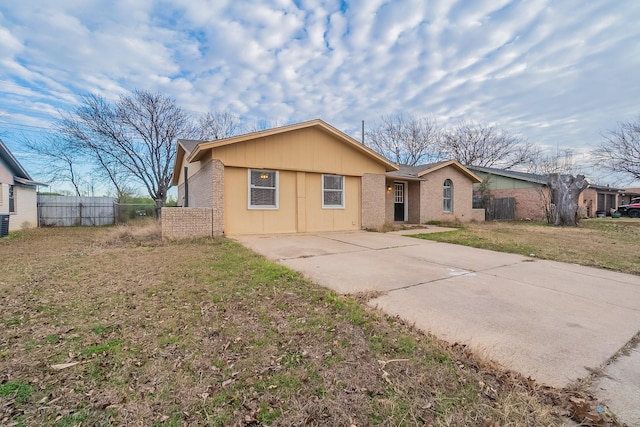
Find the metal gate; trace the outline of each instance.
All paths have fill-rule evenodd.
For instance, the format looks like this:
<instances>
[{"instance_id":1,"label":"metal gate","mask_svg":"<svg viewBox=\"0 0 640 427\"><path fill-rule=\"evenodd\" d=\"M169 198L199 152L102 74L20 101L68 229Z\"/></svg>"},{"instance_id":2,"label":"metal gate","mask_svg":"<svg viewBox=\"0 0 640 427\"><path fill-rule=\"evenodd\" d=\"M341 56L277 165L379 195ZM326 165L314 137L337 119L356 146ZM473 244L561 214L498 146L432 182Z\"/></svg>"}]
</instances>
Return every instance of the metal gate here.
<instances>
[{"instance_id":1,"label":"metal gate","mask_svg":"<svg viewBox=\"0 0 640 427\"><path fill-rule=\"evenodd\" d=\"M485 220L515 220L515 198L493 198L492 197L485 208Z\"/></svg>"}]
</instances>

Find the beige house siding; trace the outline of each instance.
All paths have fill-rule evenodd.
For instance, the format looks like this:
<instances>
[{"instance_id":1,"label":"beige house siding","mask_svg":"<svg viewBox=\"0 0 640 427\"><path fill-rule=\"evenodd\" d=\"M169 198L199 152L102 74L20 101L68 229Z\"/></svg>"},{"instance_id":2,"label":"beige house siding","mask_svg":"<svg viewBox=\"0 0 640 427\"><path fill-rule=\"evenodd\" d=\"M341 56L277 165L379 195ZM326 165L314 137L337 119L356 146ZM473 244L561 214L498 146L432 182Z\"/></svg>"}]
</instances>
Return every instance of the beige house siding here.
<instances>
[{"instance_id":1,"label":"beige house siding","mask_svg":"<svg viewBox=\"0 0 640 427\"><path fill-rule=\"evenodd\" d=\"M362 178L362 227L368 229L379 230L384 226L386 209L385 211L386 196L385 175L381 174L364 174Z\"/></svg>"},{"instance_id":2,"label":"beige house siding","mask_svg":"<svg viewBox=\"0 0 640 427\"><path fill-rule=\"evenodd\" d=\"M226 234L286 233L343 230L355 230L365 227L380 228L384 223L385 173L395 168L392 164L359 143L320 121L313 121L221 140L201 143L193 151L185 152L189 147L180 145L172 183L178 186L179 204L184 199L184 165L189 169L189 207L213 207L213 222L218 222ZM249 169L276 171L278 175L277 196L277 209L254 209L249 206ZM338 175L344 177L344 206L336 208L323 207L322 174Z\"/></svg>"},{"instance_id":3,"label":"beige house siding","mask_svg":"<svg viewBox=\"0 0 640 427\"><path fill-rule=\"evenodd\" d=\"M421 181L420 197L421 203L420 222L423 223L430 221L453 221L468 222L473 220L478 215L473 213L472 204L472 196L473 188L468 176L464 174L457 169L452 167L446 167L433 172L425 176L425 181ZM445 212L443 209L443 187L445 179L450 179L453 184L453 208L451 212Z\"/></svg>"},{"instance_id":4,"label":"beige house siding","mask_svg":"<svg viewBox=\"0 0 640 427\"><path fill-rule=\"evenodd\" d=\"M355 230L361 227L360 177L345 176L345 207L336 209L322 208L322 174L278 170L278 209L249 209L248 192L248 169L242 168L225 167L224 188L224 211L225 221L224 230L226 234L255 234L309 232L336 230Z\"/></svg>"},{"instance_id":5,"label":"beige house siding","mask_svg":"<svg viewBox=\"0 0 640 427\"><path fill-rule=\"evenodd\" d=\"M9 209L8 204L8 188L9 188L8 184L7 184L0 182L0 214L7 214Z\"/></svg>"},{"instance_id":6,"label":"beige house siding","mask_svg":"<svg viewBox=\"0 0 640 427\"><path fill-rule=\"evenodd\" d=\"M9 222L9 230L14 231L29 228L37 227L38 222L37 213L37 193L35 188L30 188L25 186L15 185L14 188L14 193L15 213L11 214ZM6 210L8 213L8 186L7 189L7 198L3 200L6 205Z\"/></svg>"},{"instance_id":7,"label":"beige house siding","mask_svg":"<svg viewBox=\"0 0 640 427\"><path fill-rule=\"evenodd\" d=\"M365 155L351 146L336 139L319 128L306 128L218 147L211 148L211 157L220 160L227 167L262 168L277 170L291 170L305 172L320 172L340 175L361 176L367 173L377 173L382 174L386 173L384 165Z\"/></svg>"}]
</instances>

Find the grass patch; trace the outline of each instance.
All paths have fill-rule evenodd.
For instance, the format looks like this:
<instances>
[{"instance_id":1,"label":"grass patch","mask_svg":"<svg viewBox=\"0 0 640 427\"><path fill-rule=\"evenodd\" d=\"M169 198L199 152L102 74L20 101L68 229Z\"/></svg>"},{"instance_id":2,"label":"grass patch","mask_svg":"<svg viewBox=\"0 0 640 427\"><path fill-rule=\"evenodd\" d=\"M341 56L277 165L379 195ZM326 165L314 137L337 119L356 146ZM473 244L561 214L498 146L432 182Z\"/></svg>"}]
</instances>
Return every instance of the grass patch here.
<instances>
[{"instance_id":1,"label":"grass patch","mask_svg":"<svg viewBox=\"0 0 640 427\"><path fill-rule=\"evenodd\" d=\"M5 398L10 398L14 399L18 403L23 403L27 402L36 389L34 386L27 382L23 381L9 381L4 383L0 384L0 397Z\"/></svg>"},{"instance_id":2,"label":"grass patch","mask_svg":"<svg viewBox=\"0 0 640 427\"><path fill-rule=\"evenodd\" d=\"M635 249L640 238L640 220L625 218L616 219L605 218L582 220L579 227L556 227L543 223L521 222L493 222L464 224L454 231L414 235L412 237L441 242L457 244L496 251L512 253L539 258L602 268L640 275L640 252Z\"/></svg>"},{"instance_id":3,"label":"grass patch","mask_svg":"<svg viewBox=\"0 0 640 427\"><path fill-rule=\"evenodd\" d=\"M509 376L458 348L449 347L401 322L367 307L363 296L340 296L305 280L297 273L269 261L224 238L163 242L157 235L153 223L139 230L128 228L52 228L21 231L16 239L0 242L0 253L4 267L0 290L4 303L1 335L3 375L0 386L0 424L57 426L62 425L368 425L475 425L486 419L495 425L563 425L557 414L564 409L550 405L522 378ZM478 383L489 384L497 393L489 399L482 393ZM56 371L51 365L71 362L81 362ZM29 378L29 383L14 378Z\"/></svg>"}]
</instances>

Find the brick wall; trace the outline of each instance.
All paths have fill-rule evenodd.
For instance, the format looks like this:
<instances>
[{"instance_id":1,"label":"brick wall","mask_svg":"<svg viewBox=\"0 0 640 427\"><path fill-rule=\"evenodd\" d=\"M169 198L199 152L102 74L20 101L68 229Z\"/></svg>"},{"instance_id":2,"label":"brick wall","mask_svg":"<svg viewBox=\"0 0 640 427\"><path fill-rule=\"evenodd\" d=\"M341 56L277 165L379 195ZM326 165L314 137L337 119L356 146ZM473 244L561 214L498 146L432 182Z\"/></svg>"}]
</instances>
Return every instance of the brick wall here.
<instances>
[{"instance_id":1,"label":"brick wall","mask_svg":"<svg viewBox=\"0 0 640 427\"><path fill-rule=\"evenodd\" d=\"M214 235L222 234L224 230L224 166L222 162L218 160L213 160L211 163L211 174L212 184L211 205L213 209L212 218L212 226Z\"/></svg>"},{"instance_id":2,"label":"brick wall","mask_svg":"<svg viewBox=\"0 0 640 427\"><path fill-rule=\"evenodd\" d=\"M491 196L497 198L507 198L511 197L515 198L515 220L529 219L534 220L546 220L545 207L545 200L549 201L549 191L547 187L538 187L536 188L504 189L500 190L491 190Z\"/></svg>"},{"instance_id":3,"label":"brick wall","mask_svg":"<svg viewBox=\"0 0 640 427\"><path fill-rule=\"evenodd\" d=\"M425 223L429 221L452 221L469 222L473 220L478 220L479 214L474 212L472 208L472 197L473 187L468 176L453 167L446 167L433 172L426 176L426 180L421 182L420 199L421 210L420 211L420 222ZM450 179L453 184L453 208L452 212L447 212L443 211L443 187L445 179Z\"/></svg>"},{"instance_id":4,"label":"brick wall","mask_svg":"<svg viewBox=\"0 0 640 427\"><path fill-rule=\"evenodd\" d=\"M418 202L420 199L420 182L410 181L408 184L408 190L406 196L409 196L405 201L408 205L408 222L415 224L420 223L420 203Z\"/></svg>"},{"instance_id":5,"label":"brick wall","mask_svg":"<svg viewBox=\"0 0 640 427\"><path fill-rule=\"evenodd\" d=\"M362 188L361 207L362 227L377 230L383 227L385 220L385 175L379 174L364 174L361 179L361 190Z\"/></svg>"},{"instance_id":6,"label":"brick wall","mask_svg":"<svg viewBox=\"0 0 640 427\"><path fill-rule=\"evenodd\" d=\"M212 224L213 210L210 208L168 208L162 208L161 220L162 226L162 238L175 239L201 237L210 237L214 235Z\"/></svg>"},{"instance_id":7,"label":"brick wall","mask_svg":"<svg viewBox=\"0 0 640 427\"><path fill-rule=\"evenodd\" d=\"M189 190L189 207L213 207L213 190L212 186L214 171L214 161L208 162L194 174L188 178ZM183 198L184 196L184 188L183 190Z\"/></svg>"}]
</instances>

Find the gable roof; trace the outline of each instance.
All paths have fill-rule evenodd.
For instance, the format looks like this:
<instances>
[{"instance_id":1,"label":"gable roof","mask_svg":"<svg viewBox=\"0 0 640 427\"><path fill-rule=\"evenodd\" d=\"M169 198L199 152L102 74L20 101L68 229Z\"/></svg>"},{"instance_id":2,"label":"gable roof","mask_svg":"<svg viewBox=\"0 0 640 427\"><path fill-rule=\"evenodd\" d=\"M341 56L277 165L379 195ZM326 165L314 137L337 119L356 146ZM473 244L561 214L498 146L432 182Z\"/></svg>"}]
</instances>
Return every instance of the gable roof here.
<instances>
[{"instance_id":1,"label":"gable roof","mask_svg":"<svg viewBox=\"0 0 640 427\"><path fill-rule=\"evenodd\" d=\"M8 166L10 172L13 174L14 180L16 183L30 186L37 185L47 185L40 182L34 181L28 173L24 168L13 155L8 148L0 138L0 160Z\"/></svg>"},{"instance_id":2,"label":"gable roof","mask_svg":"<svg viewBox=\"0 0 640 427\"><path fill-rule=\"evenodd\" d=\"M6 146L0 138L0 159L2 159L5 164L7 164L11 172L16 178L20 178L28 180L31 180L31 178L27 171L26 171L13 155Z\"/></svg>"},{"instance_id":3,"label":"gable roof","mask_svg":"<svg viewBox=\"0 0 640 427\"><path fill-rule=\"evenodd\" d=\"M387 171L399 170L397 166L382 156L358 141L323 121L318 119L308 121L240 135L217 140L209 141L179 140L177 150L172 179L172 185L176 185L180 172L178 169L183 162L185 158L188 163L202 159L208 151L215 148L288 132L309 128L317 128L325 132L358 151L362 154L384 165Z\"/></svg>"},{"instance_id":4,"label":"gable roof","mask_svg":"<svg viewBox=\"0 0 640 427\"><path fill-rule=\"evenodd\" d=\"M449 166L453 167L465 175L468 176L471 181L477 183L481 182L480 178L467 168L455 160L451 160L447 161L443 161L414 166L400 165L398 171L392 171L387 173L387 176L397 178L401 178L411 180L423 180L426 175L428 174Z\"/></svg>"},{"instance_id":5,"label":"gable roof","mask_svg":"<svg viewBox=\"0 0 640 427\"><path fill-rule=\"evenodd\" d=\"M538 174L528 173L510 170L501 169L485 167L473 166L467 166L467 168L473 171L478 172L499 176L505 177L518 180L540 184L547 185L547 176Z\"/></svg>"}]
</instances>

